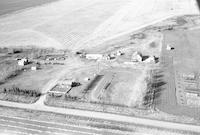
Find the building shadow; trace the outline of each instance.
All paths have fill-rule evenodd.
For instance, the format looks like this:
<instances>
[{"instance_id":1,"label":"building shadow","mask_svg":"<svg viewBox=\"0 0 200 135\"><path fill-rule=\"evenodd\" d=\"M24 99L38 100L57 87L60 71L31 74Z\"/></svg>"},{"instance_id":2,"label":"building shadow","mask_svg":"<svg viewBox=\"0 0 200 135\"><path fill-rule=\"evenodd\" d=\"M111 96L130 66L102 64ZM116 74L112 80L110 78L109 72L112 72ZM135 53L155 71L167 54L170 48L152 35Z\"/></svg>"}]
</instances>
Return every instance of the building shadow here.
<instances>
[{"instance_id":1,"label":"building shadow","mask_svg":"<svg viewBox=\"0 0 200 135\"><path fill-rule=\"evenodd\" d=\"M145 55L143 56L142 57L142 61L144 61L148 59L149 58L151 57L149 55ZM159 61L159 58L154 56L155 62L156 63L160 62Z\"/></svg>"}]
</instances>

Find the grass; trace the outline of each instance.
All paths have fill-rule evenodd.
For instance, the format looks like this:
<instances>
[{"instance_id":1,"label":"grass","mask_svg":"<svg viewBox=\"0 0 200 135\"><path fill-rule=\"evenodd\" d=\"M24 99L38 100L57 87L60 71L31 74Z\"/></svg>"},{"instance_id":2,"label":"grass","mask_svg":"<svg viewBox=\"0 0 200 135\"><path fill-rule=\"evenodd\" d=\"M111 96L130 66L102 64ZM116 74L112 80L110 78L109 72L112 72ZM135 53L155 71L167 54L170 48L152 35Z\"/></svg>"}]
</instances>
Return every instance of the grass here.
<instances>
[{"instance_id":1,"label":"grass","mask_svg":"<svg viewBox=\"0 0 200 135\"><path fill-rule=\"evenodd\" d=\"M0 85L0 98L1 100L5 100L17 102L29 103L33 103L37 101L39 99L42 88L52 79L57 72L58 70L62 69L62 66L46 66L36 71L32 71L29 69L28 69L25 71L21 71L21 73L15 76L13 73L11 78L11 75L9 79L8 77L7 80Z\"/></svg>"},{"instance_id":2,"label":"grass","mask_svg":"<svg viewBox=\"0 0 200 135\"><path fill-rule=\"evenodd\" d=\"M148 118L161 120L174 122L183 123L194 124L198 124L199 126L199 120L194 119L189 117L182 116L178 116L165 113L160 111L154 112L147 110L140 109L131 107L127 107L116 105L104 104L94 103L75 101L70 101L68 100L66 101L60 98L56 98L48 97L48 95L44 105L56 107L67 108L76 109L93 111L110 113L123 115L132 116L143 117Z\"/></svg>"},{"instance_id":3,"label":"grass","mask_svg":"<svg viewBox=\"0 0 200 135\"><path fill-rule=\"evenodd\" d=\"M0 100L7 101L15 102L24 103L31 104L36 102L39 98L39 96L37 97L30 96L24 95L19 95L8 93L0 93Z\"/></svg>"},{"instance_id":4,"label":"grass","mask_svg":"<svg viewBox=\"0 0 200 135\"><path fill-rule=\"evenodd\" d=\"M95 119L84 117L69 115L65 115L53 113L44 112L29 110L13 108L8 107L0 106L0 111L1 115L11 117L16 117L23 118L27 119L34 120L49 122L55 122L61 124L67 124L80 126L84 126L97 128L101 129L102 132L107 131L114 131L115 133L117 132L126 131L121 133L125 134L127 131L131 131L131 134L139 133L141 134L145 134L149 133L155 135L165 134L166 135L193 135L193 133L190 133L178 131L174 131L165 129L161 129L149 127L127 123L118 122L105 120Z\"/></svg>"},{"instance_id":5,"label":"grass","mask_svg":"<svg viewBox=\"0 0 200 135\"><path fill-rule=\"evenodd\" d=\"M145 110L138 110L135 108L131 108L120 105L112 104L103 104L96 102L88 102L77 100L71 100L63 98L47 96L45 102L46 105L50 106L59 107L75 109L86 110L101 112L105 112L117 114L132 115L139 115L146 114L149 113Z\"/></svg>"},{"instance_id":6,"label":"grass","mask_svg":"<svg viewBox=\"0 0 200 135\"><path fill-rule=\"evenodd\" d=\"M134 95L134 93L131 93L135 90L129 88L130 85L134 85L134 83L136 79L141 73L140 71L132 71L131 74L122 72L117 74L116 78L108 89L102 93L103 97L102 99L97 100L93 100L93 98L91 98L91 95L96 93L97 92L93 92L94 88L94 85L93 87L89 87L91 92L82 93L85 91L81 90L77 90L78 86L77 89L72 89L68 94L68 95L61 97L57 97L47 96L45 103L46 104L51 106L64 107L68 108L85 109L99 111L115 113L124 114L128 114L130 115L135 113L136 109L137 108L133 108L126 104L131 101L135 98L139 98L138 99L133 101L138 101L138 105L139 103L139 99L140 94ZM121 83L125 83L124 84L121 88L116 85L121 85ZM139 93L138 89L137 92L135 93ZM133 99L132 95L133 96L135 97ZM99 95L95 95L93 96L97 96ZM88 86L84 87L87 88L87 87ZM127 87L122 87L125 86Z\"/></svg>"},{"instance_id":7,"label":"grass","mask_svg":"<svg viewBox=\"0 0 200 135\"><path fill-rule=\"evenodd\" d=\"M120 71L120 68L116 74L113 70L114 79L111 80L111 82L107 82L110 84L107 84L105 90L99 91L98 92L94 91L91 93L94 99L97 99L94 101L98 103L117 105L124 106L128 106L132 107L134 106L138 106L141 104L142 104L143 91L145 91L145 87L144 90L143 90L141 86L139 86L142 81L144 76L140 76L143 74L140 70L131 70L130 72ZM145 86L145 82L144 81L143 86ZM109 72L104 74L107 75L105 74L109 74ZM140 80L138 79L141 78Z\"/></svg>"},{"instance_id":8,"label":"grass","mask_svg":"<svg viewBox=\"0 0 200 135\"><path fill-rule=\"evenodd\" d=\"M76 108L83 109L87 107L87 108L102 111L108 110L108 112L113 110L109 107L116 106L112 109L123 113L127 112L121 108L135 107L143 104L143 98L146 89L142 89L142 87L138 86L136 90L135 86L141 83L140 81L142 81L144 76L142 76L141 75L141 80L137 80L140 76L142 72L139 70L132 70L129 72L122 71L120 72L116 72L115 78L111 81L110 85L106 85L107 89L104 91L96 91L96 85L90 83L99 83L104 80L103 79L103 75L98 76L86 84L82 85L83 87L72 88L67 95L59 98L60 97L56 97L48 96L47 99L46 104L55 106L64 107ZM101 93L101 98L98 98L100 93ZM105 77L107 72L111 72L106 70ZM114 70L113 73L115 74ZM99 81L97 80L102 79ZM145 86L145 84L142 85Z\"/></svg>"},{"instance_id":9,"label":"grass","mask_svg":"<svg viewBox=\"0 0 200 135\"><path fill-rule=\"evenodd\" d=\"M1 63L0 64L0 70L1 68L0 73L0 83L3 83L9 79L15 77L13 76L17 76L23 69L23 67L18 66L16 61L10 60L6 61L5 61Z\"/></svg>"},{"instance_id":10,"label":"grass","mask_svg":"<svg viewBox=\"0 0 200 135\"><path fill-rule=\"evenodd\" d=\"M200 31L198 30L192 30L184 31L176 30L178 31L164 32L165 36L164 34L165 39L164 39L162 51L162 56L166 59L162 59L167 62L165 63L167 64L163 63L164 67L162 66L160 71L163 72L163 77L160 78L162 83L160 83L161 87L157 89L156 88L155 102L156 108L157 108L162 111L178 116L186 116L192 119L199 120L200 109L198 108L192 108L188 106L184 105L181 105L177 104L177 99L180 99L179 98L176 93L176 87L178 88L175 83L174 80L176 76L173 74L177 71L183 73L198 73L200 64L199 59L199 51L200 49L199 44L200 40L199 39ZM167 44L168 44L172 45L175 49L171 51L167 51L166 48Z\"/></svg>"},{"instance_id":11,"label":"grass","mask_svg":"<svg viewBox=\"0 0 200 135\"><path fill-rule=\"evenodd\" d=\"M17 60L12 60L14 59L27 57L31 60L42 57L40 56L45 56L50 53L54 53L58 52L53 49L42 49L32 48L26 49L28 48L22 48L20 52L16 53L8 54L5 55L6 59L1 61L0 66L0 100L4 100L18 102L28 103L32 103L36 102L39 98L42 91L41 91L44 86L52 79L57 72L58 71L63 68L63 66L51 65L40 65L39 70L35 71L31 71L31 66L35 63L31 61L29 64L22 67L17 64ZM8 48L2 48L1 50L8 50Z\"/></svg>"},{"instance_id":12,"label":"grass","mask_svg":"<svg viewBox=\"0 0 200 135\"><path fill-rule=\"evenodd\" d=\"M19 75L8 80L7 81L5 84L0 85L1 90L2 89L14 86L16 86L21 89L34 90L41 91L41 90L45 85L49 81L50 81L59 70L62 69L62 66L43 66L45 67L40 67L42 68L36 71L33 71L29 69L29 70L23 72Z\"/></svg>"},{"instance_id":13,"label":"grass","mask_svg":"<svg viewBox=\"0 0 200 135\"><path fill-rule=\"evenodd\" d=\"M37 92L33 90L35 89L28 90L22 89L24 90L19 89L20 85L14 83L21 80L18 80L11 83L13 84L9 84L10 80L12 80L16 78L22 74L23 74L23 70L27 69L30 66L26 67L27 66L23 67L17 65L16 61L12 61L12 60L10 61L5 61L0 64L1 69L0 72L0 100L14 101L15 102L31 103L35 102L39 97L41 95L36 94ZM25 83L27 82L22 82ZM32 90L34 91L31 91Z\"/></svg>"},{"instance_id":14,"label":"grass","mask_svg":"<svg viewBox=\"0 0 200 135\"><path fill-rule=\"evenodd\" d=\"M0 25L5 28L0 28L1 33L8 32L12 33L6 34L0 34L0 42L1 46L27 46L31 45L39 47L48 47L61 48L65 47L69 49L73 47L79 41L84 39L90 35L96 28L98 26L108 18L119 9L122 5L126 4L129 0L128 1L118 0L103 1L99 0L95 1L85 0L84 1L80 0L63 0L48 4L25 11L12 16L8 16L0 20ZM31 28L33 30L24 30L27 28ZM4 23L11 23L8 25ZM12 20L18 20L17 22ZM30 3L35 3L34 1ZM76 17L74 20L74 15ZM13 31L18 31L14 33ZM52 1L54 0L47 0Z\"/></svg>"},{"instance_id":15,"label":"grass","mask_svg":"<svg viewBox=\"0 0 200 135\"><path fill-rule=\"evenodd\" d=\"M198 72L199 70L200 64L199 60L200 54L199 55L200 45L199 47L200 38L199 40L200 30L192 30L194 31L189 31L183 32L185 31L179 32L180 31L169 33L171 32L165 34L166 36L166 43L168 43L174 46L175 49L173 54L174 58L175 67L180 71L187 72Z\"/></svg>"},{"instance_id":16,"label":"grass","mask_svg":"<svg viewBox=\"0 0 200 135\"><path fill-rule=\"evenodd\" d=\"M20 89L16 86L12 86L12 88L8 87L9 88L4 88L3 91L1 89L0 98L2 100L17 102L28 103L33 103L37 101L41 95L42 94L38 91L32 90L26 90Z\"/></svg>"},{"instance_id":17,"label":"grass","mask_svg":"<svg viewBox=\"0 0 200 135\"><path fill-rule=\"evenodd\" d=\"M17 52L11 51L11 53L10 54L6 54L3 56L1 56L2 60L0 64L0 100L4 100L18 102L29 103L33 103L39 99L41 92L41 90L48 81L52 79L54 74L56 74L56 71L62 68L61 66L46 66L40 65L40 70L34 71L30 69L33 64L34 66L34 62L31 61L28 65L23 66L19 66L16 59L26 57L31 60L47 55L48 53L57 52L53 49L46 49L28 48L30 49L24 48L23 49L17 48L1 48L0 50L1 52L6 51L3 53L8 53L9 49L16 50L21 50Z\"/></svg>"}]
</instances>

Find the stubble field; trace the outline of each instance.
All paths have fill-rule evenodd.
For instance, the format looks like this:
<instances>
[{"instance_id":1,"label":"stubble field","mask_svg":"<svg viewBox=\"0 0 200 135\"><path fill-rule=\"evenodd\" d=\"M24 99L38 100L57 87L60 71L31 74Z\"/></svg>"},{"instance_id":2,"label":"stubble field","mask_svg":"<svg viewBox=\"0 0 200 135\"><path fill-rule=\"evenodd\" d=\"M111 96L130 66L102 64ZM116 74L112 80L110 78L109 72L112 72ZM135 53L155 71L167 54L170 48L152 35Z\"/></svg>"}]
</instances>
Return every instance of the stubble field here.
<instances>
[{"instance_id":1,"label":"stubble field","mask_svg":"<svg viewBox=\"0 0 200 135\"><path fill-rule=\"evenodd\" d=\"M52 47L60 49L65 48L72 50L76 50L96 47L105 41L118 37L122 35L144 27L154 23L159 22L173 16L185 14L198 14L197 6L194 0L178 1L166 0L161 2L154 0L145 1L143 0L139 1L133 0L112 0L108 1L96 0L61 0L56 2L51 3L41 6L29 9L13 14L6 16L0 18L0 42L1 46L27 46L48 47Z\"/></svg>"}]
</instances>

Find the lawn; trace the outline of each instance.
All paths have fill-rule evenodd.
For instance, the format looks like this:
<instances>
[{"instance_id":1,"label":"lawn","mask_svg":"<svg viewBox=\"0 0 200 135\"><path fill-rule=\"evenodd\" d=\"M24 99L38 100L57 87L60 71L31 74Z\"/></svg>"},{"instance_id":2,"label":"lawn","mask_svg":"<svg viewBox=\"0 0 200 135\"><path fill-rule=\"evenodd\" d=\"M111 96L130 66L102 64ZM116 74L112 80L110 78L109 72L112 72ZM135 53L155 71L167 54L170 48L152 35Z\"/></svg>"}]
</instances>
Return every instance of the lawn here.
<instances>
[{"instance_id":1,"label":"lawn","mask_svg":"<svg viewBox=\"0 0 200 135\"><path fill-rule=\"evenodd\" d=\"M42 92L41 90L45 85L49 81L53 78L56 73L62 69L62 66L45 66L40 69L36 71L31 71L33 70L28 69L17 76L14 77L8 80L4 83L0 85L0 89L3 90L6 86L6 88L16 86L21 89L32 90L36 90Z\"/></svg>"},{"instance_id":2,"label":"lawn","mask_svg":"<svg viewBox=\"0 0 200 135\"><path fill-rule=\"evenodd\" d=\"M114 76L112 80L108 82L108 83L105 90L104 88L102 91L95 91L95 88L91 93L95 102L110 104L124 106L133 107L137 106L142 105L143 102L143 98L146 90L145 85L145 80L144 82L145 77L145 73L140 70L133 70L129 71L121 70L121 72L119 68L119 70L115 70L118 72L112 71L106 71L104 74L104 75L107 80L106 76L107 74L112 73L113 73L113 77Z\"/></svg>"}]
</instances>

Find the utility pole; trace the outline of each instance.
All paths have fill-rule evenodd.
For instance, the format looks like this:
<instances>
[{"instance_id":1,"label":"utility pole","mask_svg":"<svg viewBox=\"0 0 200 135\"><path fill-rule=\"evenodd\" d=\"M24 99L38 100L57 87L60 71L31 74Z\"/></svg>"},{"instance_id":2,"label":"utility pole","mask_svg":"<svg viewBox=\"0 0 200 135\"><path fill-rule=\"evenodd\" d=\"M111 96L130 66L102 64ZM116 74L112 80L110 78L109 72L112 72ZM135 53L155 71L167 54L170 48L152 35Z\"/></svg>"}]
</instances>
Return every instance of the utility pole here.
<instances>
[{"instance_id":1,"label":"utility pole","mask_svg":"<svg viewBox=\"0 0 200 135\"><path fill-rule=\"evenodd\" d=\"M99 73L99 60L98 62L98 75Z\"/></svg>"}]
</instances>

